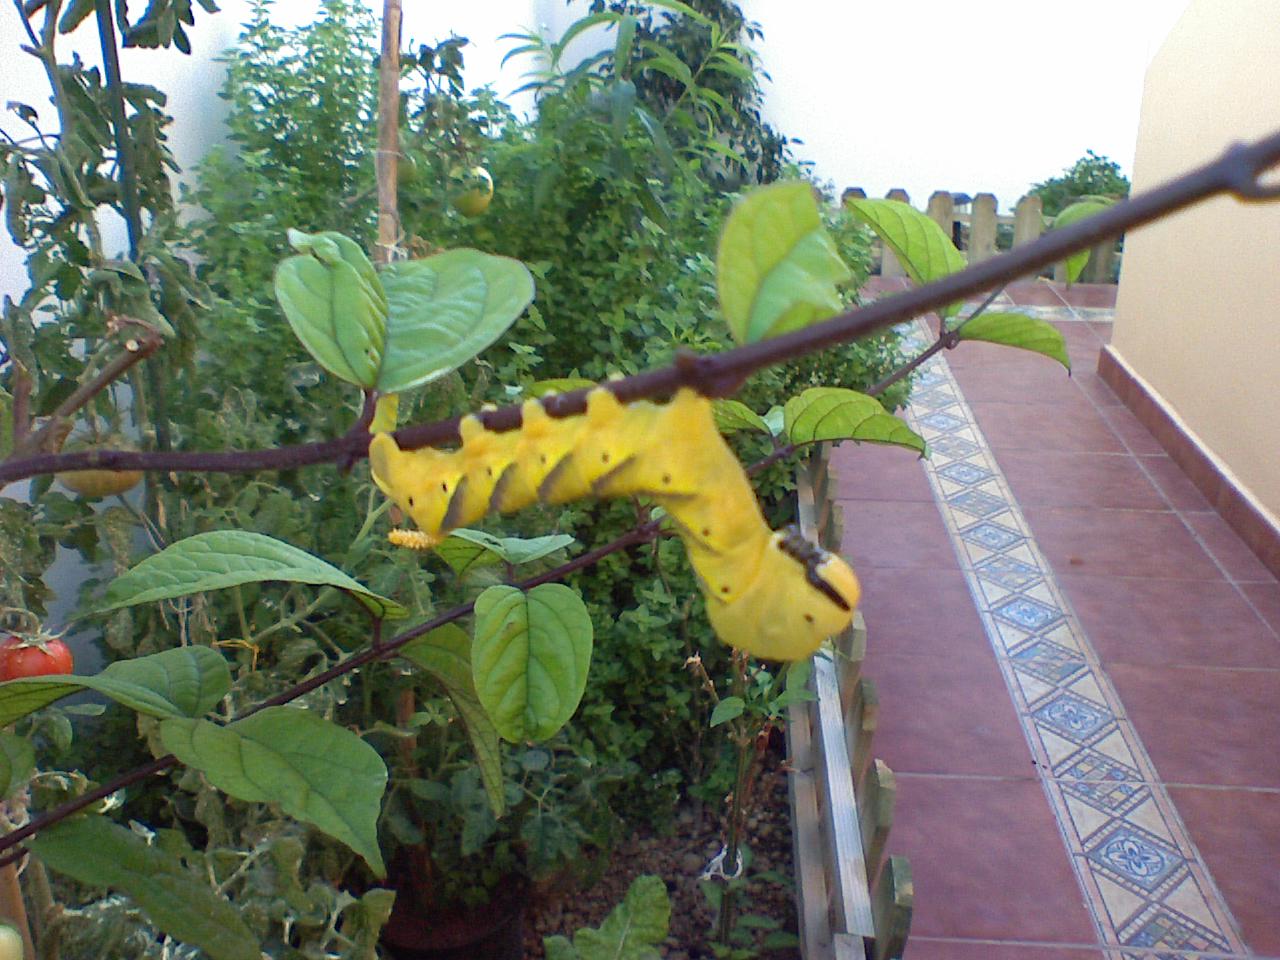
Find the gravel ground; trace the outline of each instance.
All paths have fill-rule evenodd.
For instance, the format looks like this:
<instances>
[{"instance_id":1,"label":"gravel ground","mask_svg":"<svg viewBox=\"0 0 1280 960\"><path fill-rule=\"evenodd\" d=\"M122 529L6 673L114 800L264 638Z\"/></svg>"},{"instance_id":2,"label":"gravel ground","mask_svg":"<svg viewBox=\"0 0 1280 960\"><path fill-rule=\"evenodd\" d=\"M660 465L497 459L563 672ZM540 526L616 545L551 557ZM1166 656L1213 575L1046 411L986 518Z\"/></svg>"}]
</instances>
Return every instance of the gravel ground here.
<instances>
[{"instance_id":1,"label":"gravel ground","mask_svg":"<svg viewBox=\"0 0 1280 960\"><path fill-rule=\"evenodd\" d=\"M672 831L663 835L643 830L615 851L610 866L590 889L544 894L533 904L526 922L525 947L527 960L543 959L542 937L555 934L570 936L582 926L598 926L622 898L635 877L647 873L659 875L666 883L672 899L671 931L661 951L666 960L711 960L711 939L714 914L699 886L698 877L709 860L720 850L723 838L721 811L708 809L702 815L687 807L677 814ZM767 871L772 876L751 882L746 896L738 895L739 912L777 919L783 931L796 932L790 818L785 774L776 768L765 775L758 787L756 811L748 822L748 837L754 856L750 875L756 876ZM766 950L758 955L769 960L798 960L800 953L796 947ZM762 942L765 931L755 931L756 942Z\"/></svg>"}]
</instances>

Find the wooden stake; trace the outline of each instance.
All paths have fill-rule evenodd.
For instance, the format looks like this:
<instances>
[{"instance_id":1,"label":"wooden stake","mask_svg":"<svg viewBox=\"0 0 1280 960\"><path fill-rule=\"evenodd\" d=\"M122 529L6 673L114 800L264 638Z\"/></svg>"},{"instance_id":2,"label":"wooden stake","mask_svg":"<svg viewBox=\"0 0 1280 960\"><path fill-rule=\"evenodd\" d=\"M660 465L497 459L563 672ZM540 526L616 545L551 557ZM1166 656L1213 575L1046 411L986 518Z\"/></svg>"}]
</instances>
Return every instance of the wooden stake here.
<instances>
[{"instance_id":1,"label":"wooden stake","mask_svg":"<svg viewBox=\"0 0 1280 960\"><path fill-rule=\"evenodd\" d=\"M378 237L374 258L379 265L390 263L400 235L397 194L397 161L400 153L398 132L401 24L401 0L384 0L379 78L378 137L376 168L378 203Z\"/></svg>"}]
</instances>

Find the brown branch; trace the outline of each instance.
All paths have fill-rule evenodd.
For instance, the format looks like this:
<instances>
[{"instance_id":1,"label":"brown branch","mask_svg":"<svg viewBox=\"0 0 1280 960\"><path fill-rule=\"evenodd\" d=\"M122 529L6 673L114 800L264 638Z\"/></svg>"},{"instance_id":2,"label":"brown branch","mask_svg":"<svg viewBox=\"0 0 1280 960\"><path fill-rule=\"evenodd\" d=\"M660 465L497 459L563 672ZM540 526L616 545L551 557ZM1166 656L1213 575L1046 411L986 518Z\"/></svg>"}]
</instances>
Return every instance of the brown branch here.
<instances>
[{"instance_id":1,"label":"brown branch","mask_svg":"<svg viewBox=\"0 0 1280 960\"><path fill-rule=\"evenodd\" d=\"M15 370L13 380L12 407L12 436L15 447L21 444L28 433L31 421L30 402L33 385L29 372L15 360Z\"/></svg>"},{"instance_id":2,"label":"brown branch","mask_svg":"<svg viewBox=\"0 0 1280 960\"><path fill-rule=\"evenodd\" d=\"M703 356L683 355L672 365L608 383L608 387L624 402L668 394L685 385L711 397L729 395L749 375L759 369L871 334L1056 263L1068 255L1219 193L1233 193L1242 199L1261 200L1280 196L1280 189L1261 186L1256 177L1280 161L1280 131L1250 145L1232 147L1219 159L1164 185L1062 229L1051 231L1035 242L933 282L807 328L717 354ZM293 468L366 455L368 437L362 436L256 451L208 453L174 453L95 451L93 463L82 453L12 459L0 465L0 484L44 473L98 466L114 469L232 472ZM397 430L397 442L405 449L458 442L458 417ZM548 413L557 418L584 412L588 389L543 398ZM513 405L479 414L488 429L504 431L520 427L520 408Z\"/></svg>"},{"instance_id":3,"label":"brown branch","mask_svg":"<svg viewBox=\"0 0 1280 960\"><path fill-rule=\"evenodd\" d=\"M152 333L140 340L132 339L126 341L123 351L107 364L90 380L78 386L54 411L45 423L21 442L15 445L14 454L21 454L40 449L41 444L62 425L64 421L124 374L137 363L154 353L164 342L158 334Z\"/></svg>"}]
</instances>

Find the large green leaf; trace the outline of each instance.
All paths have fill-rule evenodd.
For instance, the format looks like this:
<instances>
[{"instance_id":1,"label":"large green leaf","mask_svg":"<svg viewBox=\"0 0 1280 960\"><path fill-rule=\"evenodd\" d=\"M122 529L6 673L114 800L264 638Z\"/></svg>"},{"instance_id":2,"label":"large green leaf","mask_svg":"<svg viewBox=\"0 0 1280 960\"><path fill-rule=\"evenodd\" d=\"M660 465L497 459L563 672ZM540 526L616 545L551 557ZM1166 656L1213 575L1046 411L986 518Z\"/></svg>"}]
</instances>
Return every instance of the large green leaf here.
<instances>
[{"instance_id":1,"label":"large green leaf","mask_svg":"<svg viewBox=\"0 0 1280 960\"><path fill-rule=\"evenodd\" d=\"M459 576L477 568L505 562L516 566L543 558L576 542L572 536L561 534L549 535L536 538L498 537L488 533L467 528L458 528L433 549Z\"/></svg>"},{"instance_id":2,"label":"large green leaf","mask_svg":"<svg viewBox=\"0 0 1280 960\"><path fill-rule=\"evenodd\" d=\"M7 800L12 793L25 786L35 766L34 750L27 739L5 732L0 732L0 801Z\"/></svg>"},{"instance_id":3,"label":"large green leaf","mask_svg":"<svg viewBox=\"0 0 1280 960\"><path fill-rule=\"evenodd\" d=\"M282 261L275 274L275 294L295 334L320 365L342 379L367 389L376 384L387 338L388 301L379 278L360 246L338 232L307 234L291 229L288 238L299 254Z\"/></svg>"},{"instance_id":4,"label":"large green leaf","mask_svg":"<svg viewBox=\"0 0 1280 960\"><path fill-rule=\"evenodd\" d=\"M254 582L280 581L332 586L352 594L377 616L389 619L404 618L409 612L398 603L370 591L337 568L311 554L276 539L250 531L230 530L198 534L177 542L147 558L114 580L107 588L101 610L109 610Z\"/></svg>"},{"instance_id":5,"label":"large green leaf","mask_svg":"<svg viewBox=\"0 0 1280 960\"><path fill-rule=\"evenodd\" d=\"M1071 204L1060 212L1054 220L1051 229L1060 229L1103 211L1113 204L1109 201L1102 199L1087 199ZM1065 261L1065 270L1067 283L1075 283L1090 259L1091 250L1087 248L1070 255Z\"/></svg>"},{"instance_id":6,"label":"large green leaf","mask_svg":"<svg viewBox=\"0 0 1280 960\"><path fill-rule=\"evenodd\" d=\"M382 392L402 391L436 379L476 356L504 333L532 301L535 287L531 273L521 262L464 248L447 251L424 259L397 262L386 267L381 275L389 306L386 351L376 386Z\"/></svg>"},{"instance_id":7,"label":"large green leaf","mask_svg":"<svg viewBox=\"0 0 1280 960\"><path fill-rule=\"evenodd\" d=\"M271 706L225 727L201 720L169 719L160 724L164 746L186 765L199 769L215 787L242 801L278 804L286 815L308 822L361 855L378 877L386 873L378 843L376 824L387 779L387 770L378 752L352 732L303 709Z\"/></svg>"},{"instance_id":8,"label":"large green leaf","mask_svg":"<svg viewBox=\"0 0 1280 960\"><path fill-rule=\"evenodd\" d=\"M113 663L99 674L90 676L60 675L30 677L0 683L0 726L4 726L61 698L88 689L104 695L138 712L154 717L201 716L213 708L231 688L231 675L224 658L209 647L189 646Z\"/></svg>"},{"instance_id":9,"label":"large green leaf","mask_svg":"<svg viewBox=\"0 0 1280 960\"><path fill-rule=\"evenodd\" d=\"M487 588L475 602L475 638L472 650L472 670L478 697L502 737L513 742L547 739L560 729L575 712L584 690L592 652L593 630L589 615L580 595L562 584L542 584L525 593L510 585Z\"/></svg>"},{"instance_id":10,"label":"large green leaf","mask_svg":"<svg viewBox=\"0 0 1280 960\"><path fill-rule=\"evenodd\" d=\"M51 868L87 885L113 889L127 895L156 927L176 940L199 948L213 960L258 960L262 956L259 945L233 905L213 890L206 879L185 868L177 857L150 844L128 829L96 815L67 820L45 829L31 842L36 854Z\"/></svg>"},{"instance_id":11,"label":"large green leaf","mask_svg":"<svg viewBox=\"0 0 1280 960\"><path fill-rule=\"evenodd\" d=\"M731 332L738 343L749 343L809 325L838 313L843 305L836 287L851 275L823 224L809 183L781 183L755 190L735 206L724 227L717 253L717 283L720 305Z\"/></svg>"},{"instance_id":12,"label":"large green leaf","mask_svg":"<svg viewBox=\"0 0 1280 960\"><path fill-rule=\"evenodd\" d=\"M498 733L491 720L480 703L475 688L471 660L471 640L466 631L454 624L447 624L402 647L399 654L429 673L440 684L462 718L494 815L501 816L505 807L505 801Z\"/></svg>"},{"instance_id":13,"label":"large green leaf","mask_svg":"<svg viewBox=\"0 0 1280 960\"><path fill-rule=\"evenodd\" d=\"M1070 370L1070 361L1063 335L1058 329L1046 321L1023 314L995 312L981 314L961 324L956 331L957 338L964 340L976 340L1007 345L1036 352L1055 359Z\"/></svg>"},{"instance_id":14,"label":"large green leaf","mask_svg":"<svg viewBox=\"0 0 1280 960\"><path fill-rule=\"evenodd\" d=\"M822 441L850 440L903 446L925 454L925 441L899 418L886 412L878 400L865 394L843 388L814 387L787 401L784 410L787 438L794 444Z\"/></svg>"},{"instance_id":15,"label":"large green leaf","mask_svg":"<svg viewBox=\"0 0 1280 960\"><path fill-rule=\"evenodd\" d=\"M965 258L938 224L925 214L906 203L894 200L849 198L845 204L857 218L870 227L898 259L910 278L918 284L925 284L966 268ZM944 316L951 316L960 308L958 302L939 311Z\"/></svg>"},{"instance_id":16,"label":"large green leaf","mask_svg":"<svg viewBox=\"0 0 1280 960\"><path fill-rule=\"evenodd\" d=\"M667 937L670 919L670 900L664 881L655 875L641 875L633 881L622 903L614 909L599 928L583 928L575 934L572 946L566 938L560 936L543 938L548 960L657 960L661 955L658 948Z\"/></svg>"}]
</instances>

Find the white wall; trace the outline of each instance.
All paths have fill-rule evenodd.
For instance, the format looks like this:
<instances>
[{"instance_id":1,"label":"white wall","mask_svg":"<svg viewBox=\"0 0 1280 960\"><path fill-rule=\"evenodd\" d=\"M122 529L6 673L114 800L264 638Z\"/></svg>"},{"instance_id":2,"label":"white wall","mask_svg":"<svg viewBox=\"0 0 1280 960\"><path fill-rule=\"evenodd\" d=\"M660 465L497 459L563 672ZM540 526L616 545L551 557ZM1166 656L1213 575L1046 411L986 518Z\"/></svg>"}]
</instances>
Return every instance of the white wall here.
<instances>
[{"instance_id":1,"label":"white wall","mask_svg":"<svg viewBox=\"0 0 1280 960\"><path fill-rule=\"evenodd\" d=\"M1276 521L1280 521L1280 325L1276 322L1280 293L1280 203L1247 204L1221 196L1131 233L1126 239L1124 269L1119 290L1112 347L1150 387L1159 399ZM1153 62L1146 82L1134 185L1149 189L1221 154L1230 143L1269 135L1280 126L1280 24L1276 0L1194 0Z\"/></svg>"}]
</instances>

